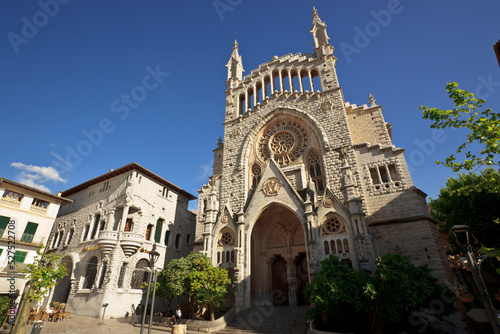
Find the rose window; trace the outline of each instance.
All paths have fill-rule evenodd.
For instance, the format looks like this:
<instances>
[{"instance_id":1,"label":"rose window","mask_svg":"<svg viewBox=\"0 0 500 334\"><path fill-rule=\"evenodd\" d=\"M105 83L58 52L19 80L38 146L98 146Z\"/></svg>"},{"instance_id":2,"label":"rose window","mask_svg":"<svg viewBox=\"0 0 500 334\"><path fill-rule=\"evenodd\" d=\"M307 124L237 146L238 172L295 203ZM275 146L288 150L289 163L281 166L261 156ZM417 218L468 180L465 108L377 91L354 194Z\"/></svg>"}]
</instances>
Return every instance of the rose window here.
<instances>
[{"instance_id":1,"label":"rose window","mask_svg":"<svg viewBox=\"0 0 500 334\"><path fill-rule=\"evenodd\" d=\"M270 144L271 149L274 153L278 155L282 155L288 152L293 148L295 140L293 135L291 133L287 132L281 132L275 135L274 135Z\"/></svg>"},{"instance_id":2,"label":"rose window","mask_svg":"<svg viewBox=\"0 0 500 334\"><path fill-rule=\"evenodd\" d=\"M257 148L259 156L265 161L269 160L272 151L274 156L274 160L282 167L289 165L300 157L304 152L308 144L308 137L307 130L299 123L291 121L281 121L273 124L267 127L262 134Z\"/></svg>"},{"instance_id":3,"label":"rose window","mask_svg":"<svg viewBox=\"0 0 500 334\"><path fill-rule=\"evenodd\" d=\"M227 232L226 232L221 235L219 243L221 246L225 246L234 244L234 239L231 233Z\"/></svg>"},{"instance_id":4,"label":"rose window","mask_svg":"<svg viewBox=\"0 0 500 334\"><path fill-rule=\"evenodd\" d=\"M345 228L344 229L344 224L341 222L336 218L332 217L327 219L324 224L325 224L326 232L329 234L334 234L344 232Z\"/></svg>"}]
</instances>

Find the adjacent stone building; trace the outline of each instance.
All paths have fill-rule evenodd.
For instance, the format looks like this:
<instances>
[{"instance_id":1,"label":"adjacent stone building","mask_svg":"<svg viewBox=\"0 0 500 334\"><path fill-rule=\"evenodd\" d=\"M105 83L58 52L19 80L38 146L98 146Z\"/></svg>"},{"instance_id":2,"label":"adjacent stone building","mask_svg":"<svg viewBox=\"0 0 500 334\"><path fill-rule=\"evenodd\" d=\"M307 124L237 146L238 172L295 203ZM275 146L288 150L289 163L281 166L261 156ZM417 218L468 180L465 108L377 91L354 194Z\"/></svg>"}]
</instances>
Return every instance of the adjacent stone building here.
<instances>
[{"instance_id":1,"label":"adjacent stone building","mask_svg":"<svg viewBox=\"0 0 500 334\"><path fill-rule=\"evenodd\" d=\"M53 302L67 303L66 310L80 316L101 317L104 311L103 305L108 304L105 317L123 317L127 312L131 313L143 297L144 290L139 288L148 278L149 253L155 245L160 257L155 266L161 268L172 259L187 255L193 248L195 228L195 215L188 211L188 202L196 197L136 163L131 163L62 192L64 196L74 201L62 207L52 230L48 245L49 250L61 254L63 263L67 266L69 275L59 281L51 296Z\"/></svg>"},{"instance_id":2,"label":"adjacent stone building","mask_svg":"<svg viewBox=\"0 0 500 334\"><path fill-rule=\"evenodd\" d=\"M236 41L227 67L226 98L223 142L221 138L214 152L213 176L199 191L199 206L197 219L195 248L210 257L215 264L229 269L234 280L233 305L239 310L271 302L293 306L307 302L304 296L305 283L314 278L322 259L332 254L358 270L374 271L376 258L385 253L401 253L409 256L417 266L427 264L442 282L451 282L451 274L435 222L431 219L424 193L413 184L404 156L404 149L392 145L391 125L385 122L381 108L370 94L369 103L359 106L346 102L336 72L336 59L325 26L314 9L311 32L314 45L314 53L276 56L243 77L243 65Z\"/></svg>"},{"instance_id":3,"label":"adjacent stone building","mask_svg":"<svg viewBox=\"0 0 500 334\"><path fill-rule=\"evenodd\" d=\"M25 274L19 271L19 267L26 268L26 264L32 264L38 248L46 243L58 212L61 205L72 202L66 198L61 197L61 193L54 195L44 191L0 177L0 296L13 294L17 296L16 300L19 301L26 283Z\"/></svg>"}]
</instances>

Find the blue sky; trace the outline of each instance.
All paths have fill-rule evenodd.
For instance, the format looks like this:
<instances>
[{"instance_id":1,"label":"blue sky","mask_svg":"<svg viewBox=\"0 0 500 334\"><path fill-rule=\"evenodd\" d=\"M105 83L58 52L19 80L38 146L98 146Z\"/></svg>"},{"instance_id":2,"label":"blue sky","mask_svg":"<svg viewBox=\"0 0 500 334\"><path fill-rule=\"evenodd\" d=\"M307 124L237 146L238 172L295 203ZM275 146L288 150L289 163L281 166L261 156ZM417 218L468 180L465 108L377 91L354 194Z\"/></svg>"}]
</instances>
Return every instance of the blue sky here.
<instances>
[{"instance_id":1,"label":"blue sky","mask_svg":"<svg viewBox=\"0 0 500 334\"><path fill-rule=\"evenodd\" d=\"M0 176L40 187L53 193L67 189L113 169L135 161L195 195L211 173L213 150L223 132L226 68L236 33L246 73L277 55L313 52L313 41L310 34L312 1L210 0L160 1L41 0L37 1L1 1L0 6L0 116L2 123L2 139L0 147ZM434 198L452 173L447 168L435 165L435 160L453 152L465 132L449 130L435 134L429 127L430 122L422 119L419 105L450 108L451 104L444 89L447 81L458 81L460 87L478 93L495 111L500 102L500 70L492 47L500 38L500 1L410 1L346 1L314 0L320 18L325 21L337 61L337 75L346 101L360 105L367 103L370 92L383 108L385 120L393 124L393 145L407 149L405 154L415 185Z\"/></svg>"}]
</instances>

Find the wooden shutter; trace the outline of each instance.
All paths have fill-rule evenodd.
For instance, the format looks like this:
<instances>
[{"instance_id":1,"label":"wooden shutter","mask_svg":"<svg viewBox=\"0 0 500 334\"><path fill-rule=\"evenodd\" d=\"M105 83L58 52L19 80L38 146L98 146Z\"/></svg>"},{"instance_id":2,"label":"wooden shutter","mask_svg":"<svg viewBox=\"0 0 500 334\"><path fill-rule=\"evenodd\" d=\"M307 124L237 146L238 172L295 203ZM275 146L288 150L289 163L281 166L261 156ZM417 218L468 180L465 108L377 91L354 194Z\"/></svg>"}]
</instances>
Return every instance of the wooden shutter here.
<instances>
[{"instance_id":1,"label":"wooden shutter","mask_svg":"<svg viewBox=\"0 0 500 334\"><path fill-rule=\"evenodd\" d=\"M30 222L28 222L28 223L21 238L21 241L30 242L32 242L33 239L35 234L38 227L38 224Z\"/></svg>"}]
</instances>

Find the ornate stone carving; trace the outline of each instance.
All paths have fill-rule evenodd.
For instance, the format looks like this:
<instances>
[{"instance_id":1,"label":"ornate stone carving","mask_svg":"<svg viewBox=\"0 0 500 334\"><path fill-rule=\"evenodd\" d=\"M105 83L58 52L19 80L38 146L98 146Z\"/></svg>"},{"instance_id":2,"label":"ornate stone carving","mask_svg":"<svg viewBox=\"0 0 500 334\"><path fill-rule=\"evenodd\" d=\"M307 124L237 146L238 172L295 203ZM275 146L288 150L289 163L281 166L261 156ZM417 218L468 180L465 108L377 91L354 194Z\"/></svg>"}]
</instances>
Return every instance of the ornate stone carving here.
<instances>
[{"instance_id":1,"label":"ornate stone carving","mask_svg":"<svg viewBox=\"0 0 500 334\"><path fill-rule=\"evenodd\" d=\"M324 201L324 206L329 208L333 207L334 202L333 201L331 198L326 198Z\"/></svg>"},{"instance_id":2,"label":"ornate stone carving","mask_svg":"<svg viewBox=\"0 0 500 334\"><path fill-rule=\"evenodd\" d=\"M300 157L303 153L308 144L308 133L303 125L294 121L281 121L270 125L265 129L258 143L258 154L263 161L268 161L272 153L274 154L274 160L282 167L289 165Z\"/></svg>"},{"instance_id":3,"label":"ornate stone carving","mask_svg":"<svg viewBox=\"0 0 500 334\"><path fill-rule=\"evenodd\" d=\"M221 219L222 222L224 223L228 223L229 221L229 216L226 214L224 214Z\"/></svg>"},{"instance_id":4,"label":"ornate stone carving","mask_svg":"<svg viewBox=\"0 0 500 334\"><path fill-rule=\"evenodd\" d=\"M326 218L324 222L321 226L321 234L324 235L329 235L338 234L346 232L346 228L344 223L337 218L331 216Z\"/></svg>"},{"instance_id":5,"label":"ornate stone carving","mask_svg":"<svg viewBox=\"0 0 500 334\"><path fill-rule=\"evenodd\" d=\"M262 189L267 196L274 196L278 195L281 190L283 186L281 181L277 178L276 177L272 177L265 181L265 182L263 186L262 185Z\"/></svg>"},{"instance_id":6,"label":"ornate stone carving","mask_svg":"<svg viewBox=\"0 0 500 334\"><path fill-rule=\"evenodd\" d=\"M232 233L229 232L219 233L219 238L217 244L218 247L230 246L234 246L235 244L235 239Z\"/></svg>"}]
</instances>

